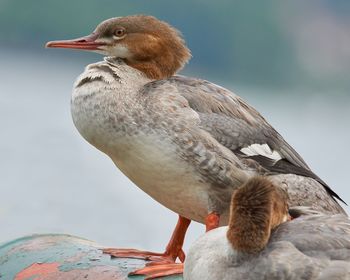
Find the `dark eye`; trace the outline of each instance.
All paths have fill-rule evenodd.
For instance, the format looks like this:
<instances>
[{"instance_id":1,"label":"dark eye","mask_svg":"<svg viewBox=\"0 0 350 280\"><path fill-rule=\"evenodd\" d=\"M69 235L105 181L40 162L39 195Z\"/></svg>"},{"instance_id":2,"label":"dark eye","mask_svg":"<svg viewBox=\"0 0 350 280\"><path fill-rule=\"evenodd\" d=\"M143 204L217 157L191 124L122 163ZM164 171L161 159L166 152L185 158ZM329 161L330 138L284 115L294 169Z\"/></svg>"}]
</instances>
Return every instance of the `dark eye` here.
<instances>
[{"instance_id":1,"label":"dark eye","mask_svg":"<svg viewBox=\"0 0 350 280\"><path fill-rule=\"evenodd\" d=\"M115 30L114 35L117 37L121 37L125 35L125 29L123 28L119 28Z\"/></svg>"}]
</instances>

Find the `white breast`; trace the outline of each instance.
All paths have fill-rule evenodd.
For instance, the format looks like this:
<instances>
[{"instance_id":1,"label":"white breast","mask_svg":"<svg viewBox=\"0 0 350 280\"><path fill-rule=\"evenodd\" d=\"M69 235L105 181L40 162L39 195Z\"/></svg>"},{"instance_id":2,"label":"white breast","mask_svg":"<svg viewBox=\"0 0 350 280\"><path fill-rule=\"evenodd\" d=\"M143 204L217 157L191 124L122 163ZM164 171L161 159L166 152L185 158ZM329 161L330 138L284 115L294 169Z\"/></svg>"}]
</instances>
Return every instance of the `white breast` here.
<instances>
[{"instance_id":1,"label":"white breast","mask_svg":"<svg viewBox=\"0 0 350 280\"><path fill-rule=\"evenodd\" d=\"M137 103L139 89L149 81L138 72L123 64L115 68L104 61L87 67L84 73L78 78L72 97L72 114L75 125L83 137L98 149L110 156L119 169L139 187L160 203L183 216L203 223L208 210L208 185L199 176L192 166L181 158L176 150L176 146L166 134L159 131L153 131L152 125L147 125L147 114L141 104Z\"/></svg>"},{"instance_id":2,"label":"white breast","mask_svg":"<svg viewBox=\"0 0 350 280\"><path fill-rule=\"evenodd\" d=\"M130 138L123 144L123 148L116 148L114 153L110 154L111 158L120 170L125 174L140 188L156 200L168 208L181 215L196 221L203 223L205 218L208 213L208 196L206 183L197 175L198 173L185 161L180 158L174 146L169 139L161 138L156 135L147 135L139 134L137 138L132 139Z\"/></svg>"},{"instance_id":3,"label":"white breast","mask_svg":"<svg viewBox=\"0 0 350 280\"><path fill-rule=\"evenodd\" d=\"M133 121L128 111L130 107L138 107L127 103L135 102L134 96L143 85L150 81L139 72L124 64L110 64L108 60L96 63L87 66L82 74L77 78L72 95L71 110L74 123L81 134L86 140L99 149L107 153L109 147L123 135L122 131L126 125L132 125Z\"/></svg>"}]
</instances>

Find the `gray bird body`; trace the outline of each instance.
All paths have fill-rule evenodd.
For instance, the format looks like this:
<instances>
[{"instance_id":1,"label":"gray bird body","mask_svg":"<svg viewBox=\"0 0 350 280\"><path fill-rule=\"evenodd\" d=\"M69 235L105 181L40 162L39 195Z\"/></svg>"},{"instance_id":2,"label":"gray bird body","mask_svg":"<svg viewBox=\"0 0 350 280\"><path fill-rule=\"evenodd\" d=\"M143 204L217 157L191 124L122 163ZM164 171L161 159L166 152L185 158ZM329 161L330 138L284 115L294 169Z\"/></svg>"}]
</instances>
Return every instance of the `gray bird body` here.
<instances>
[{"instance_id":1,"label":"gray bird body","mask_svg":"<svg viewBox=\"0 0 350 280\"><path fill-rule=\"evenodd\" d=\"M303 205L323 212L334 213L345 213L332 196L332 192L317 176L312 173L304 161L264 119L259 113L232 92L206 81L180 76L175 76L162 80L151 80L138 70L127 65L121 60L107 57L104 61L89 65L78 79L74 87L72 98L72 114L75 125L85 139L112 159L116 166L140 188L163 205L184 217L203 223L209 212L215 212L221 215L221 225L227 224L229 205L232 191L254 175L261 174L269 176L284 187L289 195L290 206Z\"/></svg>"},{"instance_id":2,"label":"gray bird body","mask_svg":"<svg viewBox=\"0 0 350 280\"><path fill-rule=\"evenodd\" d=\"M205 234L192 245L189 251L185 262L184 275L184 280L212 280L216 279L225 280L245 279L294 280L304 279L313 280L326 280L330 279L343 280L350 279L350 219L342 215L327 215L319 213L312 215L302 216L278 226L272 233L266 248L258 254L245 254L234 250L226 237L227 227L220 227Z\"/></svg>"}]
</instances>

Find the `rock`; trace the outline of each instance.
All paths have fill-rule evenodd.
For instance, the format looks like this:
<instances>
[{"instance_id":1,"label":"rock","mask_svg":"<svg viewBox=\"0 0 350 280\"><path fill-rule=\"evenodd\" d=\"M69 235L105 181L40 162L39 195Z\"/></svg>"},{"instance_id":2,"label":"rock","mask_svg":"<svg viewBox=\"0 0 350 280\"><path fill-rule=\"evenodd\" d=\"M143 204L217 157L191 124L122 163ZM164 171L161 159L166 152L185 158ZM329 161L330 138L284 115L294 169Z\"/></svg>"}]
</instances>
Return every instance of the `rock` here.
<instances>
[{"instance_id":1,"label":"rock","mask_svg":"<svg viewBox=\"0 0 350 280\"><path fill-rule=\"evenodd\" d=\"M17 239L0 245L0 280L55 280L59 279L64 280L70 279L99 280L122 280L129 279L140 280L145 278L139 276L128 277L128 273L138 268L142 268L146 262L142 260L125 258L112 258L108 255L102 253L101 249L103 247L91 241L81 238L68 235L58 234L47 234L43 235L33 235ZM182 280L181 276L163 278L163 279Z\"/></svg>"}]
</instances>

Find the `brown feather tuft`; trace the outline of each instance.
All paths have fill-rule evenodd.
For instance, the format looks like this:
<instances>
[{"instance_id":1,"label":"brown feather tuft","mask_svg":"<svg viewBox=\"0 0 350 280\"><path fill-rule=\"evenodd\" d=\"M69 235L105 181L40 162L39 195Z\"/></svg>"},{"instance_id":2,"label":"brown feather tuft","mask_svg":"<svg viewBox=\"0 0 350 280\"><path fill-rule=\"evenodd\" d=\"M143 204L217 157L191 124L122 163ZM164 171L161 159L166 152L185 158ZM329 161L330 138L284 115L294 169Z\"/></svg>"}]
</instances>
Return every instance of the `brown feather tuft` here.
<instances>
[{"instance_id":1,"label":"brown feather tuft","mask_svg":"<svg viewBox=\"0 0 350 280\"><path fill-rule=\"evenodd\" d=\"M281 189L274 185L271 181L264 177L255 177L249 180L233 193L231 204L231 213L227 237L235 250L250 253L256 253L262 250L266 245L269 239L272 229L287 219L288 215L287 194Z\"/></svg>"}]
</instances>

